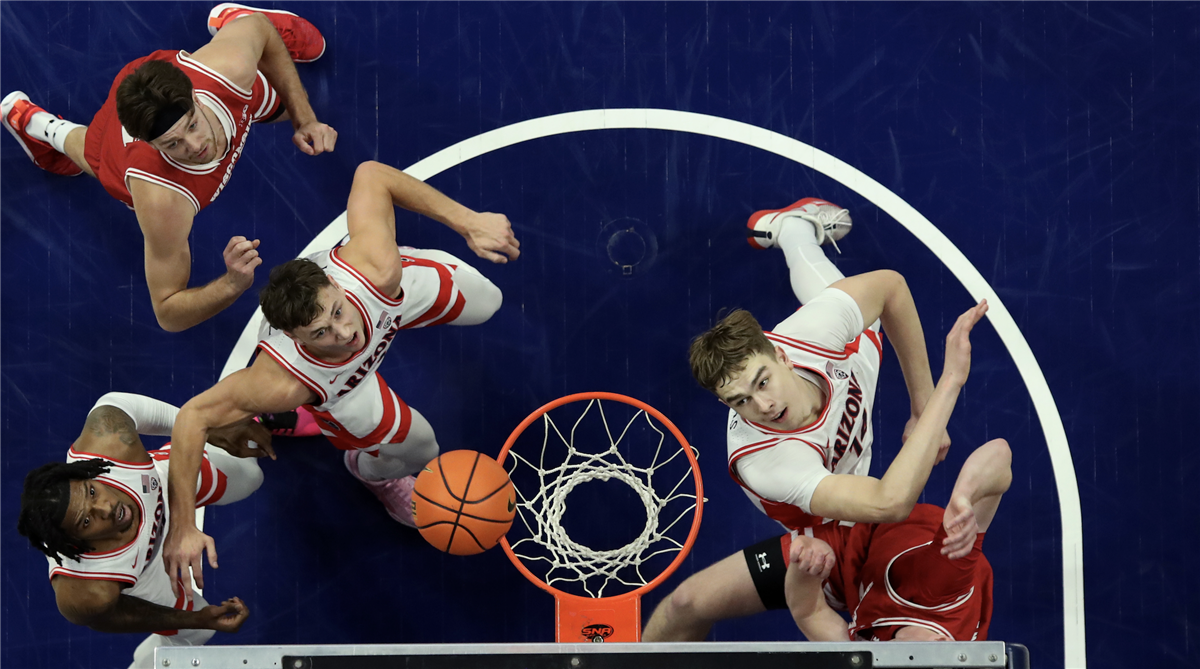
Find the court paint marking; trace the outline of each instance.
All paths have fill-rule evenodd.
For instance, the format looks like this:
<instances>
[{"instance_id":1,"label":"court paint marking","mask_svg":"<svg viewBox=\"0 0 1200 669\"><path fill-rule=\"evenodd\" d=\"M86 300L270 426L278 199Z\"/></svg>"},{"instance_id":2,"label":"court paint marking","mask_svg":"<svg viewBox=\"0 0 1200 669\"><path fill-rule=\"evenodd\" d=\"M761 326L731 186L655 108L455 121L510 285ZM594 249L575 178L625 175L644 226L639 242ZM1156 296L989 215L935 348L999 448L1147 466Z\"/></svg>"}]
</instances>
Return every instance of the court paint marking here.
<instances>
[{"instance_id":1,"label":"court paint marking","mask_svg":"<svg viewBox=\"0 0 1200 669\"><path fill-rule=\"evenodd\" d=\"M744 144L790 159L830 177L872 202L913 234L943 262L976 301L987 298L990 308L987 316L1010 353L1029 392L1045 436L1057 488L1062 524L1064 635L1064 659L1066 668L1086 668L1081 505L1072 457L1060 415L1043 373L1029 346L1001 299L963 253L937 228L909 204L864 173L813 146L757 126L704 114L660 109L609 109L577 111L537 118L502 127L465 140L425 158L404 170L422 181L481 155L526 141L574 132L611 129L650 129L692 133ZM262 311L256 311L240 336L222 372L221 378L245 366L254 349ZM301 252L301 256L334 246L346 233L346 213L341 214Z\"/></svg>"}]
</instances>

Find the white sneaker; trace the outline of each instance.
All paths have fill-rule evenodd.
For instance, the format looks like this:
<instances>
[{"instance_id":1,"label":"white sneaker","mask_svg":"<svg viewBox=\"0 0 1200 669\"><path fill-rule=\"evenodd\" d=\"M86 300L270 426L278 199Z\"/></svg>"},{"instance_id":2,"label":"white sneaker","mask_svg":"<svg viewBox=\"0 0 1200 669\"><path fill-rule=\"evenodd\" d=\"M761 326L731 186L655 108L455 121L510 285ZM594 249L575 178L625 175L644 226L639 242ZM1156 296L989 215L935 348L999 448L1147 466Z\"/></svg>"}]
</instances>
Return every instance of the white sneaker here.
<instances>
[{"instance_id":1,"label":"white sneaker","mask_svg":"<svg viewBox=\"0 0 1200 669\"><path fill-rule=\"evenodd\" d=\"M783 209L756 211L748 220L746 233L748 242L753 248L764 249L776 246L783 222L789 218L798 217L811 223L814 227L818 243L822 245L829 243L840 252L836 242L844 237L851 229L853 223L847 210L827 201L810 197L801 200Z\"/></svg>"}]
</instances>

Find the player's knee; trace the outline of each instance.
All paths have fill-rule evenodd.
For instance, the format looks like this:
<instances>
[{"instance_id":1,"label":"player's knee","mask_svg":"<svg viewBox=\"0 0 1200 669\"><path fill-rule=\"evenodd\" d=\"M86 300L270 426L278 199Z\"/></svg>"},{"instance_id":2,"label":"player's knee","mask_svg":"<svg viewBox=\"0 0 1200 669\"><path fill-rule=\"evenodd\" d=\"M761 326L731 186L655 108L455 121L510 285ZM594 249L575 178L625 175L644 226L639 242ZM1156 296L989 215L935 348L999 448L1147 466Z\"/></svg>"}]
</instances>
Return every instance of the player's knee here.
<instances>
[{"instance_id":1,"label":"player's knee","mask_svg":"<svg viewBox=\"0 0 1200 669\"><path fill-rule=\"evenodd\" d=\"M662 606L666 607L666 613L670 620L678 624L689 625L715 622L715 618L704 604L704 598L705 586L695 577L691 577L678 586L663 602Z\"/></svg>"},{"instance_id":2,"label":"player's knee","mask_svg":"<svg viewBox=\"0 0 1200 669\"><path fill-rule=\"evenodd\" d=\"M467 268L460 268L456 276L456 281L466 301L466 305L462 313L452 324L459 325L474 325L483 323L490 319L502 306L503 298L502 290L480 273L463 271Z\"/></svg>"}]
</instances>

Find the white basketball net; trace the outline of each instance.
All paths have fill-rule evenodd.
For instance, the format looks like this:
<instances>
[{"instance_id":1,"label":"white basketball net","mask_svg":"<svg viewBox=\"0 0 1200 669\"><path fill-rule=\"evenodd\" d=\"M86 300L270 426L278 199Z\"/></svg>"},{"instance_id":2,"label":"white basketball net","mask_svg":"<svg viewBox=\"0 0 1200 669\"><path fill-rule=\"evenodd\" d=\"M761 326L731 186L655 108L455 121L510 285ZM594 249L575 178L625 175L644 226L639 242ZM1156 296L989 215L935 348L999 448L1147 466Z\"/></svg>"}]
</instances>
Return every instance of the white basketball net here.
<instances>
[{"instance_id":1,"label":"white basketball net","mask_svg":"<svg viewBox=\"0 0 1200 669\"><path fill-rule=\"evenodd\" d=\"M577 583L592 597L603 597L605 588L614 582L635 588L646 584L658 574L642 575L642 564L652 557L681 551L691 525L686 525L676 532L682 539L667 536L670 531L691 515L696 505L695 488L684 485L694 475L682 447L668 447L668 454L663 452L666 433L640 408L614 439L600 400L592 398L572 427L569 438L564 436L547 412L541 416L544 430L541 452L536 462L510 449L510 476L522 466L533 468L539 482L539 490L531 496L516 488L517 516L530 535L511 543L512 551L534 572L533 563L545 563L546 573L542 578L547 585ZM569 496L579 484L595 480L604 481L614 480L626 484L639 496L646 510L646 521L641 533L629 544L612 550L596 550L572 540L562 526ZM649 465L642 467L633 465L617 450L632 425L643 419L658 436L653 453L638 454L649 456ZM576 430L595 406L609 443L600 453L584 452L576 447ZM547 444L557 445L557 439L566 447L566 459L559 464L547 463ZM674 463L671 472L658 474L659 483L671 486L668 491L661 494L655 490L656 471Z\"/></svg>"}]
</instances>

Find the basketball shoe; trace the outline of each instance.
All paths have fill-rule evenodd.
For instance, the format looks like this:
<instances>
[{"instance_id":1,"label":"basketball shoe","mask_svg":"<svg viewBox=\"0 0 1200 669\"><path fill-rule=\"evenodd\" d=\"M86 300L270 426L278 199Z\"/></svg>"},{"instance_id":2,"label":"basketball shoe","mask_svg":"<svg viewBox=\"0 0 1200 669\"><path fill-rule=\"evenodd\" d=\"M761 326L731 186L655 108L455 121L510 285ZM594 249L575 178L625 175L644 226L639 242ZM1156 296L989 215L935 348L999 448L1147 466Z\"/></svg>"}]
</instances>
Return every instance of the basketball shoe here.
<instances>
[{"instance_id":1,"label":"basketball shoe","mask_svg":"<svg viewBox=\"0 0 1200 669\"><path fill-rule=\"evenodd\" d=\"M208 30L214 37L222 27L233 19L252 13L262 13L269 19L280 35L293 61L303 63L315 61L323 55L326 47L326 41L318 29L309 21L292 13L279 10L267 10L231 3L223 3L214 7L210 12L208 20Z\"/></svg>"},{"instance_id":2,"label":"basketball shoe","mask_svg":"<svg viewBox=\"0 0 1200 669\"><path fill-rule=\"evenodd\" d=\"M13 91L0 102L0 122L19 143L26 154L35 165L47 171L64 176L76 176L84 172L69 157L53 148L50 144L27 133L26 126L30 117L37 112L44 112L44 109L32 103L27 95L20 91Z\"/></svg>"},{"instance_id":3,"label":"basketball shoe","mask_svg":"<svg viewBox=\"0 0 1200 669\"><path fill-rule=\"evenodd\" d=\"M413 515L412 493L415 485L415 477L410 475L399 479L390 479L379 481L366 480L359 474L358 461L362 451L354 450L345 452L344 461L346 468L383 503L389 515L398 522L409 527L415 528L416 524Z\"/></svg>"},{"instance_id":4,"label":"basketball shoe","mask_svg":"<svg viewBox=\"0 0 1200 669\"><path fill-rule=\"evenodd\" d=\"M318 436L322 434L318 424L309 411L301 406L298 410L279 413L265 413L255 417L257 421L264 425L272 434L278 436L301 437Z\"/></svg>"},{"instance_id":5,"label":"basketball shoe","mask_svg":"<svg viewBox=\"0 0 1200 669\"><path fill-rule=\"evenodd\" d=\"M815 198L805 198L783 209L756 211L748 220L746 233L748 242L755 249L764 249L776 246L783 222L790 218L796 217L810 222L814 227L818 244L822 245L829 243L840 252L836 242L844 237L852 228L852 221L847 210L827 201Z\"/></svg>"}]
</instances>

